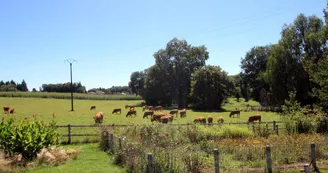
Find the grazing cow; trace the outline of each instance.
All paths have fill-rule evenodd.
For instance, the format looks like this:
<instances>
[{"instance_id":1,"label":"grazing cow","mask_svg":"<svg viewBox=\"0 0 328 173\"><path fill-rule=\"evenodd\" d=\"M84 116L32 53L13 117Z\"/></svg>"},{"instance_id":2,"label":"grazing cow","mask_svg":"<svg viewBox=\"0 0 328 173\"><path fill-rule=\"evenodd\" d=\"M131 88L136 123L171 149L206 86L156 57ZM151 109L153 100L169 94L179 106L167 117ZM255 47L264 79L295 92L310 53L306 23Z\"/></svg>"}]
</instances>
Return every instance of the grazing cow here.
<instances>
[{"instance_id":1,"label":"grazing cow","mask_svg":"<svg viewBox=\"0 0 328 173\"><path fill-rule=\"evenodd\" d=\"M95 110L96 108L96 106L92 106L91 105L90 110Z\"/></svg>"},{"instance_id":2,"label":"grazing cow","mask_svg":"<svg viewBox=\"0 0 328 173\"><path fill-rule=\"evenodd\" d=\"M186 109L183 109L180 113L180 117L183 118L181 117L186 117Z\"/></svg>"},{"instance_id":3,"label":"grazing cow","mask_svg":"<svg viewBox=\"0 0 328 173\"><path fill-rule=\"evenodd\" d=\"M157 113L156 113L152 115L151 122L155 121L159 121L160 123L160 118L163 116L165 116L165 114L161 112Z\"/></svg>"},{"instance_id":4,"label":"grazing cow","mask_svg":"<svg viewBox=\"0 0 328 173\"><path fill-rule=\"evenodd\" d=\"M211 124L213 123L213 117L212 116L208 116L207 119L208 123Z\"/></svg>"},{"instance_id":5,"label":"grazing cow","mask_svg":"<svg viewBox=\"0 0 328 173\"><path fill-rule=\"evenodd\" d=\"M162 111L162 106L156 106L155 109L155 111Z\"/></svg>"},{"instance_id":6,"label":"grazing cow","mask_svg":"<svg viewBox=\"0 0 328 173\"><path fill-rule=\"evenodd\" d=\"M12 114L16 112L14 108L13 107L10 111L10 114Z\"/></svg>"},{"instance_id":7,"label":"grazing cow","mask_svg":"<svg viewBox=\"0 0 328 173\"><path fill-rule=\"evenodd\" d=\"M154 107L152 106L150 106L148 107L149 111L154 111Z\"/></svg>"},{"instance_id":8,"label":"grazing cow","mask_svg":"<svg viewBox=\"0 0 328 173\"><path fill-rule=\"evenodd\" d=\"M148 119L149 114L151 116L155 113L152 111L147 111L145 112L144 113L143 118L147 117Z\"/></svg>"},{"instance_id":9,"label":"grazing cow","mask_svg":"<svg viewBox=\"0 0 328 173\"><path fill-rule=\"evenodd\" d=\"M5 106L3 107L4 113L8 113L10 109L10 107L9 106Z\"/></svg>"},{"instance_id":10,"label":"grazing cow","mask_svg":"<svg viewBox=\"0 0 328 173\"><path fill-rule=\"evenodd\" d=\"M114 109L112 112L112 114L116 113L117 115L118 113L121 114L121 109Z\"/></svg>"},{"instance_id":11,"label":"grazing cow","mask_svg":"<svg viewBox=\"0 0 328 173\"><path fill-rule=\"evenodd\" d=\"M173 120L173 116L169 114L167 115L163 115L165 116L160 117L160 122L167 124L168 122L172 122Z\"/></svg>"},{"instance_id":12,"label":"grazing cow","mask_svg":"<svg viewBox=\"0 0 328 173\"><path fill-rule=\"evenodd\" d=\"M135 107L132 105L127 105L126 104L125 109L130 108L130 109Z\"/></svg>"},{"instance_id":13,"label":"grazing cow","mask_svg":"<svg viewBox=\"0 0 328 173\"><path fill-rule=\"evenodd\" d=\"M130 116L131 118L132 115L136 116L137 114L138 113L134 110L131 111L131 109L128 113L127 111L126 117Z\"/></svg>"},{"instance_id":14,"label":"grazing cow","mask_svg":"<svg viewBox=\"0 0 328 173\"><path fill-rule=\"evenodd\" d=\"M202 123L206 124L206 118L202 117L197 117L194 121L194 123Z\"/></svg>"},{"instance_id":15,"label":"grazing cow","mask_svg":"<svg viewBox=\"0 0 328 173\"><path fill-rule=\"evenodd\" d=\"M104 113L101 112L97 113L94 117L95 122L97 125L97 123L101 124L103 121L103 114Z\"/></svg>"},{"instance_id":16,"label":"grazing cow","mask_svg":"<svg viewBox=\"0 0 328 173\"><path fill-rule=\"evenodd\" d=\"M248 120L248 122L253 122L257 120L260 122L261 122L261 115L259 114L255 114L257 115L250 116Z\"/></svg>"},{"instance_id":17,"label":"grazing cow","mask_svg":"<svg viewBox=\"0 0 328 173\"><path fill-rule=\"evenodd\" d=\"M221 116L219 116L217 120L218 123L223 123L224 121L223 117Z\"/></svg>"},{"instance_id":18,"label":"grazing cow","mask_svg":"<svg viewBox=\"0 0 328 173\"><path fill-rule=\"evenodd\" d=\"M143 112L147 109L147 105L144 105L142 110Z\"/></svg>"},{"instance_id":19,"label":"grazing cow","mask_svg":"<svg viewBox=\"0 0 328 173\"><path fill-rule=\"evenodd\" d=\"M233 110L235 111L231 111L231 114L230 112L229 117L232 117L232 115L234 119L235 116L233 115L237 115L238 119L240 116L240 110Z\"/></svg>"},{"instance_id":20,"label":"grazing cow","mask_svg":"<svg viewBox=\"0 0 328 173\"><path fill-rule=\"evenodd\" d=\"M135 108L134 107L130 107L129 110L130 111L135 111Z\"/></svg>"},{"instance_id":21,"label":"grazing cow","mask_svg":"<svg viewBox=\"0 0 328 173\"><path fill-rule=\"evenodd\" d=\"M176 110L171 110L169 113L169 114L178 116L178 110L174 109Z\"/></svg>"}]
</instances>

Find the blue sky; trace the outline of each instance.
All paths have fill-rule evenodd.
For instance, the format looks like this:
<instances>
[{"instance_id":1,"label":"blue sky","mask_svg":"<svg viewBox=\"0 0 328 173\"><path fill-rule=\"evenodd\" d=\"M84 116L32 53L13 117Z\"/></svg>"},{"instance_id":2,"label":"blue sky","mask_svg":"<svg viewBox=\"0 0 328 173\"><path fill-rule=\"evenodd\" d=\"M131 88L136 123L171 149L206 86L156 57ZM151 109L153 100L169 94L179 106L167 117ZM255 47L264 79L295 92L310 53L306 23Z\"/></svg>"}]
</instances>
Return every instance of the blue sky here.
<instances>
[{"instance_id":1,"label":"blue sky","mask_svg":"<svg viewBox=\"0 0 328 173\"><path fill-rule=\"evenodd\" d=\"M165 47L166 43L173 38L186 39L188 43L195 46L202 45L206 46L210 54L207 64L219 65L231 75L236 74L240 71L240 60L250 48L278 42L281 29L284 23L291 23L299 14L323 16L322 10L326 7L326 0L241 0L237 1L207 0L118 0L34 0L24 1L12 0L8 1L2 0L0 4L0 80L13 80L19 82L23 79L27 82L29 89L38 88L44 83L61 83L70 81L69 70L69 64L64 62L65 59L74 59L78 61L73 66L73 82L79 81L89 89L96 87L108 88L114 85L127 85L132 72L144 70L154 64L153 54L161 48Z\"/></svg>"}]
</instances>

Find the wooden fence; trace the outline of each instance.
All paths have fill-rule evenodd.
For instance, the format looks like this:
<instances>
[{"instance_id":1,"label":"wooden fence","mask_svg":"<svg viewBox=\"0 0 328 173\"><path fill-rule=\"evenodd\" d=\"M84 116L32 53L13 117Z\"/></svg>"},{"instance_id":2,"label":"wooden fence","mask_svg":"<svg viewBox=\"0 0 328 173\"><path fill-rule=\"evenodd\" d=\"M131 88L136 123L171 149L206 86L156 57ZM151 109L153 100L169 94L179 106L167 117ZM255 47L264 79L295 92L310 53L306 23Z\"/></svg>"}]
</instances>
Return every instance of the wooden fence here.
<instances>
[{"instance_id":1,"label":"wooden fence","mask_svg":"<svg viewBox=\"0 0 328 173\"><path fill-rule=\"evenodd\" d=\"M97 124L93 125L74 125L68 124L66 125L57 125L54 127L59 128L67 128L67 133L65 134L61 134L61 136L66 137L68 137L67 143L70 144L71 142L72 137L91 136L99 136L99 134L72 134L72 128L91 128L110 127L127 127L136 126L132 124L111 124L101 125ZM218 124L203 124L209 126L210 126L227 125L243 125L262 124L272 124L272 131L273 129L278 136L279 130L278 124L280 124L283 122L281 121L273 121L271 122L255 122L251 123L245 122L234 122ZM185 124L168 124L166 125L173 126L188 126L194 124L192 123L187 123Z\"/></svg>"}]
</instances>

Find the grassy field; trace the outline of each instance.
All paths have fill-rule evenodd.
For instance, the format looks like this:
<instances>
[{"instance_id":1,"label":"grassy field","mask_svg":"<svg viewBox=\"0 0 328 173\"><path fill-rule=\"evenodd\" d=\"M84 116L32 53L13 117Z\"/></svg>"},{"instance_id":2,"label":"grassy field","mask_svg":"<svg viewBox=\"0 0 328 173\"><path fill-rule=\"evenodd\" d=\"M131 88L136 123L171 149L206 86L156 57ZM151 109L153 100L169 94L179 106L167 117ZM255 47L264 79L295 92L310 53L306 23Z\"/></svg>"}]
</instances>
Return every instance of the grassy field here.
<instances>
[{"instance_id":1,"label":"grassy field","mask_svg":"<svg viewBox=\"0 0 328 173\"><path fill-rule=\"evenodd\" d=\"M43 172L52 173L58 173L56 172L65 173L74 173L78 172L83 173L104 173L113 172L118 173L125 172L125 170L117 166L112 164L112 161L105 152L100 151L97 147L98 147L98 144L84 144L82 145L76 145L64 146L67 147L76 149L80 149L80 155L78 159L62 165L49 167L45 165L37 167L32 169L26 170L22 170L19 172L34 173L45 173Z\"/></svg>"},{"instance_id":2,"label":"grassy field","mask_svg":"<svg viewBox=\"0 0 328 173\"><path fill-rule=\"evenodd\" d=\"M54 112L56 116L55 120L59 125L76 124L94 124L93 116L99 111L104 112L104 124L136 124L150 123L150 119L143 119L142 107L136 107L137 112L137 116L132 118L126 118L125 116L128 110L123 106L128 105L134 105L142 101L126 101L110 100L106 101L94 100L74 100L74 112L71 112L71 104L70 100L60 99L27 98L14 98L0 97L0 106L9 106L15 108L16 112L14 115L6 115L2 113L5 117L12 116L18 119L27 118L31 119L34 113L37 117L37 118L46 121L52 121L52 113ZM201 116L206 117L210 115L216 119L219 116L223 116L226 123L233 122L246 122L249 116L260 113L262 116L262 121L268 121L279 120L280 118L278 114L270 112L242 112L239 118L229 118L229 112L195 112L191 110L187 110L187 118L175 118L173 123L191 123L196 117ZM114 108L122 108L122 114L113 114L111 113ZM244 103L233 103L225 107L237 107ZM88 110L93 104L98 108L95 110ZM168 113L169 110L162 111Z\"/></svg>"},{"instance_id":3,"label":"grassy field","mask_svg":"<svg viewBox=\"0 0 328 173\"><path fill-rule=\"evenodd\" d=\"M65 93L47 92L0 92L0 97L11 97L30 98L45 98L64 99L71 99L71 94L69 93ZM85 100L141 100L141 98L140 96L130 95L98 95L79 93L74 93L73 96L74 99Z\"/></svg>"},{"instance_id":4,"label":"grassy field","mask_svg":"<svg viewBox=\"0 0 328 173\"><path fill-rule=\"evenodd\" d=\"M70 100L62 99L29 98L4 97L0 97L0 106L9 106L16 109L16 113L13 115L4 114L2 109L0 115L6 118L10 116L14 117L19 120L25 118L32 120L34 113L38 120L43 120L49 123L52 119L52 114L54 111L57 125L65 125L69 124L74 125L93 125L94 121L93 117L98 111L102 111L104 114L104 120L103 124L147 124L151 123L149 119L143 117L142 107L136 107L137 112L137 116L132 118L126 118L125 116L128 110L129 109L125 109L125 105L134 105L140 103L141 100L130 101L118 100L74 100L74 107L75 111L71 113L71 104ZM267 121L280 120L280 116L278 114L270 112L242 112L239 118L229 118L229 112L195 112L191 110L187 110L187 118L175 118L173 122L174 124L183 123L192 123L195 118L199 116L207 117L209 115L213 116L215 123L218 116L223 116L225 120L225 123L234 122L246 122L249 116L255 114L259 113L263 116L261 121ZM72 134L94 134L99 132L97 128L75 128L70 129ZM228 110L231 108L244 108L246 103L242 101L237 103L234 99L230 99L228 104L225 104L223 108ZM77 141L92 140L96 137L73 137L71 141ZM122 108L122 115L111 114L111 113L114 108ZM59 128L58 131L62 134L67 134L67 128ZM98 108L95 110L89 110L91 105L95 105ZM167 114L170 110L164 110ZM251 103L256 105L256 101ZM64 142L66 140L64 136L63 138Z\"/></svg>"}]
</instances>

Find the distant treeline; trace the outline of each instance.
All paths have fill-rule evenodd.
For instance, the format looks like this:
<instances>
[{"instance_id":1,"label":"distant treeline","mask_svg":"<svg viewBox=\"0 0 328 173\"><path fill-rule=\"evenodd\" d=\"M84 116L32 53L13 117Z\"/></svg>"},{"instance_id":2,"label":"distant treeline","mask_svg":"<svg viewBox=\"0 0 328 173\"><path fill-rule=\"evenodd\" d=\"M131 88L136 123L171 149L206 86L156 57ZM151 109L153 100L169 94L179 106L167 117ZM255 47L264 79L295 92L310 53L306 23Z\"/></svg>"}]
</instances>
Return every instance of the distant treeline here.
<instances>
[{"instance_id":1,"label":"distant treeline","mask_svg":"<svg viewBox=\"0 0 328 173\"><path fill-rule=\"evenodd\" d=\"M114 94L123 93L130 94L131 92L129 87L127 86L113 86L110 88L106 88L108 89L102 88L93 88L88 90L88 93L93 92L97 93L102 92L105 94Z\"/></svg>"},{"instance_id":2,"label":"distant treeline","mask_svg":"<svg viewBox=\"0 0 328 173\"><path fill-rule=\"evenodd\" d=\"M21 83L17 83L13 81L14 80L4 82L2 79L0 82L0 92L4 92L17 91L28 91L27 85L25 81L24 79Z\"/></svg>"},{"instance_id":3,"label":"distant treeline","mask_svg":"<svg viewBox=\"0 0 328 173\"><path fill-rule=\"evenodd\" d=\"M40 86L40 91L43 92L56 92L67 93L71 92L71 83L67 82L67 83L49 84L43 84L41 88ZM86 93L86 89L85 86L82 85L81 82L77 82L79 83L73 83L73 92L76 93Z\"/></svg>"}]
</instances>

